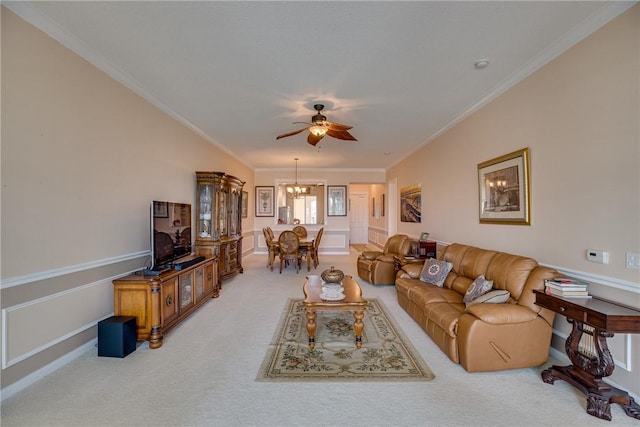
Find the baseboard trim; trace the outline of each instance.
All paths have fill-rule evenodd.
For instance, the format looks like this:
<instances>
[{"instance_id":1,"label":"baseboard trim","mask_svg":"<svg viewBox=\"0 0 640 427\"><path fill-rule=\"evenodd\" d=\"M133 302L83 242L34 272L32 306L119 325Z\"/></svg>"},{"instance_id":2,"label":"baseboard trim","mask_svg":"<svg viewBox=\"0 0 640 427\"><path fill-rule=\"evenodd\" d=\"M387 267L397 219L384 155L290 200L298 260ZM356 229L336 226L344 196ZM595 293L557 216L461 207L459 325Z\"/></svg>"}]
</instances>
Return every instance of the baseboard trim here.
<instances>
[{"instance_id":1,"label":"baseboard trim","mask_svg":"<svg viewBox=\"0 0 640 427\"><path fill-rule=\"evenodd\" d=\"M41 368L26 376L1 390L1 402L21 391L34 384L44 377L54 372L69 363L96 346L97 344L97 338L90 341Z\"/></svg>"}]
</instances>

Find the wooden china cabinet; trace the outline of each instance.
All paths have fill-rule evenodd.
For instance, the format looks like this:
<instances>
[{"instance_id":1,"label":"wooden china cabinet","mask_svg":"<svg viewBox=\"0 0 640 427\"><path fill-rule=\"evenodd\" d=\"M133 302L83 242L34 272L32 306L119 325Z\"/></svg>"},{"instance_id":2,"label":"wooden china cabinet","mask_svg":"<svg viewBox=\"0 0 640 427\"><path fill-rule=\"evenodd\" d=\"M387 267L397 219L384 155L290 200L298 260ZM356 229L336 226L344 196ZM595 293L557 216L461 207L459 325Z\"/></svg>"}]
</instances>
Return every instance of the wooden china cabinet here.
<instances>
[{"instance_id":1,"label":"wooden china cabinet","mask_svg":"<svg viewBox=\"0 0 640 427\"><path fill-rule=\"evenodd\" d=\"M218 261L218 281L220 282L243 272L242 263L242 227L242 190L245 182L223 172L207 172L199 171L195 173L197 178L196 193L196 232L195 249L196 255L208 256L215 256Z\"/></svg>"}]
</instances>

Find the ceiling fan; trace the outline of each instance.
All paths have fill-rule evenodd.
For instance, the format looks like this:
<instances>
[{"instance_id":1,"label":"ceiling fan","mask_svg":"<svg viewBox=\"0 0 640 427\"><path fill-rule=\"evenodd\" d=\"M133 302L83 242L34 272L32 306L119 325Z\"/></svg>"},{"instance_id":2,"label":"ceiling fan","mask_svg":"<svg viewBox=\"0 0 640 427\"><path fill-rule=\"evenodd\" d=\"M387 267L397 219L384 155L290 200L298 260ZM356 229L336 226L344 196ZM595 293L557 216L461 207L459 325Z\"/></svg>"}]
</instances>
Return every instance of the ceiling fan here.
<instances>
[{"instance_id":1,"label":"ceiling fan","mask_svg":"<svg viewBox=\"0 0 640 427\"><path fill-rule=\"evenodd\" d=\"M311 123L301 122L292 122L295 124L299 123L308 125L307 127L277 136L276 140L298 134L308 129L309 133L307 141L311 146L316 146L321 139L325 136L325 134L337 139L356 141L358 140L347 131L353 127L328 121L324 115L320 113L324 109L324 105L320 104L315 104L314 107L317 113L311 118Z\"/></svg>"}]
</instances>

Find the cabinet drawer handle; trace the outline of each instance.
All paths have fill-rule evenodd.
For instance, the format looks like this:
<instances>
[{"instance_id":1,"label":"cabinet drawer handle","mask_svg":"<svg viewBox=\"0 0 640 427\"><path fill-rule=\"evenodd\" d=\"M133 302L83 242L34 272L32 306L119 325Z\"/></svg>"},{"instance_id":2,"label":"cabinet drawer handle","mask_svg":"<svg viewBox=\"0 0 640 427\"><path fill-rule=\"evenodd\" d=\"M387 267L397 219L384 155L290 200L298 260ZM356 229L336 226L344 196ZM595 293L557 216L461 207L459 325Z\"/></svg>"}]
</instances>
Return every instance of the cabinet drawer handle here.
<instances>
[{"instance_id":1,"label":"cabinet drawer handle","mask_svg":"<svg viewBox=\"0 0 640 427\"><path fill-rule=\"evenodd\" d=\"M211 273L209 275L208 273L207 280L211 281L209 280L212 280L212 276L213 277Z\"/></svg>"},{"instance_id":2,"label":"cabinet drawer handle","mask_svg":"<svg viewBox=\"0 0 640 427\"><path fill-rule=\"evenodd\" d=\"M566 311L566 308L564 307L560 307L560 311L562 312Z\"/></svg>"},{"instance_id":3,"label":"cabinet drawer handle","mask_svg":"<svg viewBox=\"0 0 640 427\"><path fill-rule=\"evenodd\" d=\"M173 300L172 296L168 296L166 299L166 303L168 306L172 305L173 301Z\"/></svg>"}]
</instances>

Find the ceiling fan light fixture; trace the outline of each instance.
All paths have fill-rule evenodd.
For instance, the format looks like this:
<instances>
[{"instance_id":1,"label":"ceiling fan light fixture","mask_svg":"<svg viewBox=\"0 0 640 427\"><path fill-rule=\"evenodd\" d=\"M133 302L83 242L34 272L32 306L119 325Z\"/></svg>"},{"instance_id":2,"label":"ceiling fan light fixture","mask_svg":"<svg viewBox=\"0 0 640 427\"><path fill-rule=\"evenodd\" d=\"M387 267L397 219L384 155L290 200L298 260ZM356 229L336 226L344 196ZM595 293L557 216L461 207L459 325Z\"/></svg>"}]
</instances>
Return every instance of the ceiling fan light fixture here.
<instances>
[{"instance_id":1,"label":"ceiling fan light fixture","mask_svg":"<svg viewBox=\"0 0 640 427\"><path fill-rule=\"evenodd\" d=\"M307 143L315 147L325 135L327 135L339 140L358 141L347 131L353 128L351 126L328 121L326 117L320 112L324 109L324 105L315 103L314 108L318 113L311 117L311 123L301 122L293 122L296 123L304 123L309 125L304 128L282 134L277 136L276 140L287 137L297 135L308 129Z\"/></svg>"},{"instance_id":2,"label":"ceiling fan light fixture","mask_svg":"<svg viewBox=\"0 0 640 427\"><path fill-rule=\"evenodd\" d=\"M309 128L310 133L318 137L320 136L324 136L327 132L328 128L326 126L322 125L314 125L310 127Z\"/></svg>"}]
</instances>

